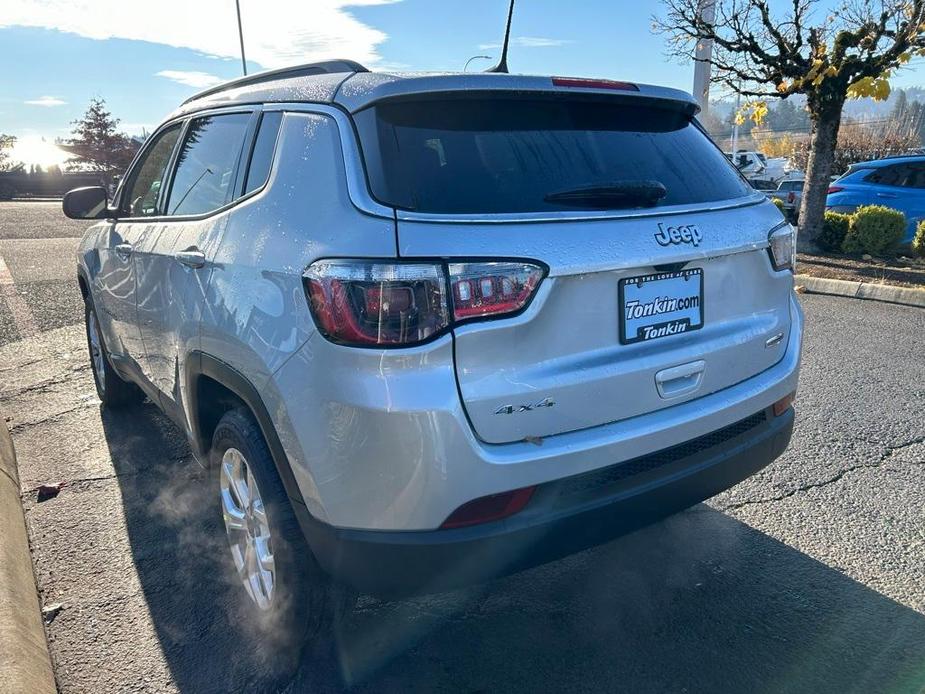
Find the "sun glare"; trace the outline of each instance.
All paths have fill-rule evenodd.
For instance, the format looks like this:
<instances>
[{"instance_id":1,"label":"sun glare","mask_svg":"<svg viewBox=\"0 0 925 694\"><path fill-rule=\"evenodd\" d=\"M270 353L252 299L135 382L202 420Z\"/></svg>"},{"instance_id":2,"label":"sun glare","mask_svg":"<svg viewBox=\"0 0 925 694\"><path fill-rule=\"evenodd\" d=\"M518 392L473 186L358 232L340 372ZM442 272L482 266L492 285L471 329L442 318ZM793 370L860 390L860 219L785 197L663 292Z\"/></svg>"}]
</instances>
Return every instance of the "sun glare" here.
<instances>
[{"instance_id":1,"label":"sun glare","mask_svg":"<svg viewBox=\"0 0 925 694\"><path fill-rule=\"evenodd\" d=\"M23 163L27 168L34 165L44 168L54 166L63 166L70 155L54 144L36 135L19 137L10 151L10 161Z\"/></svg>"}]
</instances>

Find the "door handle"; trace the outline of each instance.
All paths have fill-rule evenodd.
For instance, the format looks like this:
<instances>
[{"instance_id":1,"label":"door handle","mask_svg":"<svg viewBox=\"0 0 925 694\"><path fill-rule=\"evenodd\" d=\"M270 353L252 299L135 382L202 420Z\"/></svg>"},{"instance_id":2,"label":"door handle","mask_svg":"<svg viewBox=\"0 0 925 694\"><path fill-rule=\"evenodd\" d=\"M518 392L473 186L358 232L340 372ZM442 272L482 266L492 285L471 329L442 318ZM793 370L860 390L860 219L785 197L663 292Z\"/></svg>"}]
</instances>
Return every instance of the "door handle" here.
<instances>
[{"instance_id":1,"label":"door handle","mask_svg":"<svg viewBox=\"0 0 925 694\"><path fill-rule=\"evenodd\" d=\"M200 268L204 266L206 261L204 253L195 247L190 247L192 248L177 252L175 255L176 260L182 264L192 268Z\"/></svg>"},{"instance_id":2,"label":"door handle","mask_svg":"<svg viewBox=\"0 0 925 694\"><path fill-rule=\"evenodd\" d=\"M127 260L131 255L133 251L133 246L128 243L123 243L115 246L114 249L117 254L124 260Z\"/></svg>"},{"instance_id":3,"label":"door handle","mask_svg":"<svg viewBox=\"0 0 925 694\"><path fill-rule=\"evenodd\" d=\"M692 392L701 386L705 365L705 360L699 360L678 366L661 370L655 376L656 385L659 395L666 400Z\"/></svg>"}]
</instances>

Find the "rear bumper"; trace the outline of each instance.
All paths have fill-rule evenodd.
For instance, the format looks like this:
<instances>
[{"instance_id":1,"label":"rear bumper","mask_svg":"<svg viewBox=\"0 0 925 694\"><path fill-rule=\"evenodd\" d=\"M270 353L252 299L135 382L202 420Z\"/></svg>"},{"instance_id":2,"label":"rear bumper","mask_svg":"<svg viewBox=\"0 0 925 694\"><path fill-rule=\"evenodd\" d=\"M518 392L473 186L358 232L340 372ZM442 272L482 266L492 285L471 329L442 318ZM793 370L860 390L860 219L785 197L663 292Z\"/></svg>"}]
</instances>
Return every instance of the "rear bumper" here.
<instances>
[{"instance_id":1,"label":"rear bumper","mask_svg":"<svg viewBox=\"0 0 925 694\"><path fill-rule=\"evenodd\" d=\"M331 575L361 591L384 595L401 595L439 591L469 585L538 565L610 540L689 507L728 488L766 466L784 451L791 437L795 412L791 409L777 418L766 410L730 426L679 446L589 473L541 484L527 508L509 519L466 528L425 531L373 531L336 528L313 519L302 504L294 503L302 528L319 562Z\"/></svg>"},{"instance_id":2,"label":"rear bumper","mask_svg":"<svg viewBox=\"0 0 925 694\"><path fill-rule=\"evenodd\" d=\"M454 368L451 336L418 348L382 352L341 347L320 339L311 341L260 389L289 461L303 502L314 519L336 528L383 532L423 532L436 530L457 507L482 496L529 486L545 486L567 477L589 473L676 446L721 429L759 412L798 388L803 318L794 295L791 299L791 325L784 354L777 364L736 385L643 415L547 437L540 446L530 441L490 445L476 438L461 405Z\"/></svg>"}]
</instances>

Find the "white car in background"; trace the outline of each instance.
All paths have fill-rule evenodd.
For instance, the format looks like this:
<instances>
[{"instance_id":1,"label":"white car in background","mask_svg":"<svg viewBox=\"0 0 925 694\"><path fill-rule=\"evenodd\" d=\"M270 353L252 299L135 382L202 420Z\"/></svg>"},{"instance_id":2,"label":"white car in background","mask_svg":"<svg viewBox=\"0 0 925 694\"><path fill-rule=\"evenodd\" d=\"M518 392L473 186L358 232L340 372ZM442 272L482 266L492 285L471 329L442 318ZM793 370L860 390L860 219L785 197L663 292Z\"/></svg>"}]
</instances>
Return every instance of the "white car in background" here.
<instances>
[{"instance_id":1,"label":"white car in background","mask_svg":"<svg viewBox=\"0 0 925 694\"><path fill-rule=\"evenodd\" d=\"M798 212L800 207L804 182L804 178L789 178L779 183L777 189L769 193L768 197L772 199L780 199L783 203L784 209L788 212Z\"/></svg>"}]
</instances>

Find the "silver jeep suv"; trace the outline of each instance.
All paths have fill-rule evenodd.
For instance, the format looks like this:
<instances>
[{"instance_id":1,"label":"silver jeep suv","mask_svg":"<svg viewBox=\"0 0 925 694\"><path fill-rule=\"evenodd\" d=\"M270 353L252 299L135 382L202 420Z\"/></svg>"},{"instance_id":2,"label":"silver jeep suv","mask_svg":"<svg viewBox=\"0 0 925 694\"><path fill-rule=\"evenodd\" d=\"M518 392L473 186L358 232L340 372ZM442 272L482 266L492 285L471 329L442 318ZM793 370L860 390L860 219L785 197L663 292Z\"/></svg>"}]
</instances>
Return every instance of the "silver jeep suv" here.
<instances>
[{"instance_id":1,"label":"silver jeep suv","mask_svg":"<svg viewBox=\"0 0 925 694\"><path fill-rule=\"evenodd\" d=\"M75 189L63 200L67 216L98 220L83 238L77 257L93 371L104 406L120 406L147 395L186 433L196 458L213 469L215 509L223 518L235 567L257 616L296 634L325 627L348 589L388 594L441 590L520 570L614 538L716 494L766 466L787 447L793 426L803 319L793 292L794 231L772 204L741 177L695 121L696 103L683 92L625 82L500 74L403 75L372 73L350 61L333 61L246 77L203 92L186 101L148 139L110 203L101 188Z\"/></svg>"}]
</instances>

